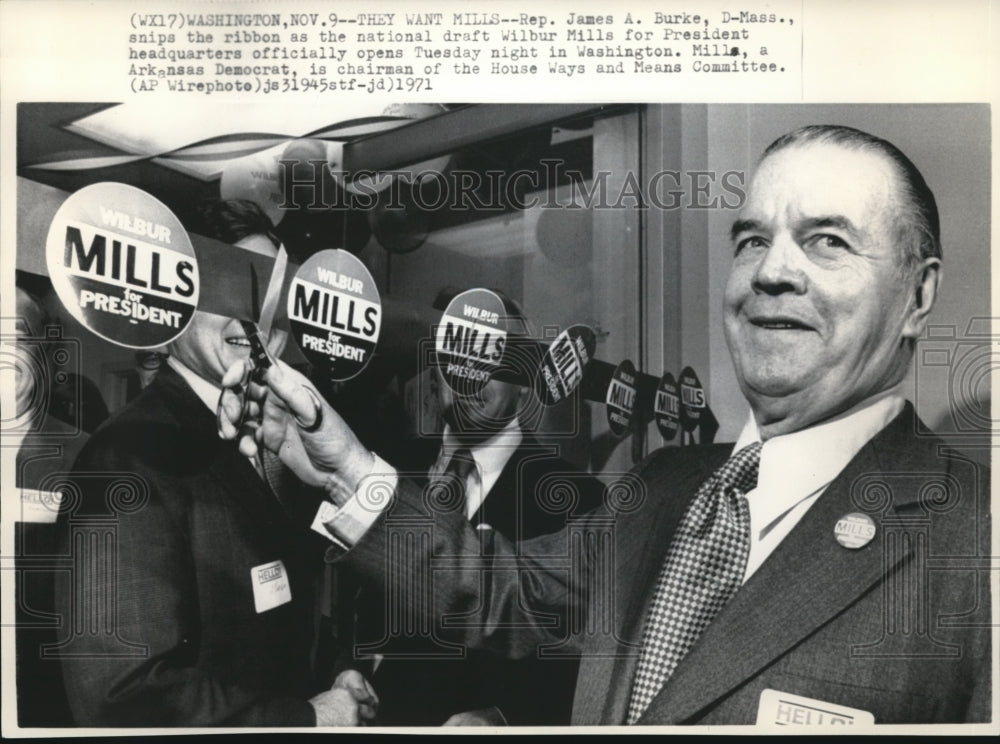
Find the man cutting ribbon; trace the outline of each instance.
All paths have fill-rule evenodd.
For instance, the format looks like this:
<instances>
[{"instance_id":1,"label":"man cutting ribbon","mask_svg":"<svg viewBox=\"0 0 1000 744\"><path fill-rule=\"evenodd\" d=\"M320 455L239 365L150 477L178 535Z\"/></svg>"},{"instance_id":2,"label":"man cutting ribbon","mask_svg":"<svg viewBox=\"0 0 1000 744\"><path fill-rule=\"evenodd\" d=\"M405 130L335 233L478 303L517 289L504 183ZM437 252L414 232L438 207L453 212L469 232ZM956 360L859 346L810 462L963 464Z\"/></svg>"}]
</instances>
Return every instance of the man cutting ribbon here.
<instances>
[{"instance_id":1,"label":"man cutting ribbon","mask_svg":"<svg viewBox=\"0 0 1000 744\"><path fill-rule=\"evenodd\" d=\"M735 446L665 448L646 458L622 484L633 484L635 499L599 510L556 535L513 546L495 535L485 546L459 515L432 506L419 490L363 449L331 408L314 406L305 380L280 365L267 374L269 390L257 439L240 442L245 453L261 444L277 451L306 479L337 481L339 509L324 522L338 547L327 555L375 586L385 583L387 596L416 579L423 565L441 566L417 609L429 613L428 623L460 617L450 638L512 656L525 656L548 644L572 644L582 656L573 712L573 724L726 724L830 722L921 723L985 722L992 716L990 603L985 556L989 555L989 470L946 449L917 418L900 388L937 297L943 256L935 197L915 165L892 143L853 128L804 126L767 147L731 235L734 256L725 293L725 332L738 380L752 412ZM434 520L424 549L393 553L389 541L421 518ZM939 557L966 556L963 569L928 571L928 551ZM607 537L566 558L573 536L589 532ZM294 416L315 431L295 429ZM484 580L482 552L490 561Z\"/></svg>"}]
</instances>

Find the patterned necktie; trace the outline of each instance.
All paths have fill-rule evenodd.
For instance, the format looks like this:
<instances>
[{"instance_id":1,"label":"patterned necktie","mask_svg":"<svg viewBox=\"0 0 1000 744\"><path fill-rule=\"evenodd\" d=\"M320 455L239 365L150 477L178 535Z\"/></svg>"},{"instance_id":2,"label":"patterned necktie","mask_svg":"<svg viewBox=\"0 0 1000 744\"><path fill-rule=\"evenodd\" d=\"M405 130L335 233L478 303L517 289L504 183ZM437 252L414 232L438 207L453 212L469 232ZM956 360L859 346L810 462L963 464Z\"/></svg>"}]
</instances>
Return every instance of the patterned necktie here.
<instances>
[{"instance_id":1,"label":"patterned necktie","mask_svg":"<svg viewBox=\"0 0 1000 744\"><path fill-rule=\"evenodd\" d=\"M748 504L744 494L756 487L761 445L756 443L737 452L700 487L673 538L660 574L644 632L642 652L634 681L628 714L628 725L635 723L697 639L741 585L750 547L750 524Z\"/></svg>"},{"instance_id":2,"label":"patterned necktie","mask_svg":"<svg viewBox=\"0 0 1000 744\"><path fill-rule=\"evenodd\" d=\"M278 455L266 449L262 448L259 454L260 471L264 479L278 498L279 501L283 501L282 497L285 487L284 482L285 472L285 468Z\"/></svg>"}]
</instances>

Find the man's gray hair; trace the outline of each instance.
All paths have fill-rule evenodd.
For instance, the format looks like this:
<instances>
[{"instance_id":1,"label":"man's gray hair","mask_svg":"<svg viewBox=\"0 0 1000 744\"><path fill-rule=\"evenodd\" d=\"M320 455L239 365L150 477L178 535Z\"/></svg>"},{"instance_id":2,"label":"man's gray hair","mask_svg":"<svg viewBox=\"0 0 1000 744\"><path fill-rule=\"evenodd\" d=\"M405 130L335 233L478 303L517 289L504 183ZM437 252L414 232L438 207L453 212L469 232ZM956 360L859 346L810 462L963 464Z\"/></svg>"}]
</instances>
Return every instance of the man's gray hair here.
<instances>
[{"instance_id":1,"label":"man's gray hair","mask_svg":"<svg viewBox=\"0 0 1000 744\"><path fill-rule=\"evenodd\" d=\"M824 143L837 144L858 150L874 151L886 157L894 167L902 188L900 199L900 213L896 216L895 236L902 250L901 265L904 270L911 269L927 258L942 258L939 217L936 202L933 194L917 167L892 143L863 131L849 127L836 125L810 125L795 130L779 138L769 145L764 152L762 159L785 148L810 143Z\"/></svg>"}]
</instances>

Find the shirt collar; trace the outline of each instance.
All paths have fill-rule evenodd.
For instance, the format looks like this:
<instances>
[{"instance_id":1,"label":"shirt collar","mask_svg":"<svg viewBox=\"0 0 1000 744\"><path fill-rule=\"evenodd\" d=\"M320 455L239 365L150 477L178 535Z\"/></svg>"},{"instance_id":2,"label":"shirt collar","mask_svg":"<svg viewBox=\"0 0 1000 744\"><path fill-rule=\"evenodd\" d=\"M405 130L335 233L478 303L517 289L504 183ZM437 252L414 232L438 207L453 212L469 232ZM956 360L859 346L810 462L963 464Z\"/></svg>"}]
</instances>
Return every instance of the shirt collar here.
<instances>
[{"instance_id":1,"label":"shirt collar","mask_svg":"<svg viewBox=\"0 0 1000 744\"><path fill-rule=\"evenodd\" d=\"M221 388L213 383L206 380L198 375L172 355L167 358L167 364L182 377L199 399L203 401L212 413L216 414Z\"/></svg>"},{"instance_id":2,"label":"shirt collar","mask_svg":"<svg viewBox=\"0 0 1000 744\"><path fill-rule=\"evenodd\" d=\"M905 405L900 384L861 402L847 412L809 428L769 439L762 446L757 488L748 495L755 525L765 527L806 497L823 488L839 474L860 449L900 413ZM761 439L752 411L733 452Z\"/></svg>"},{"instance_id":3,"label":"shirt collar","mask_svg":"<svg viewBox=\"0 0 1000 744\"><path fill-rule=\"evenodd\" d=\"M516 416L506 427L487 440L471 446L470 450L481 478L484 492L488 492L512 454L524 439ZM442 460L446 465L454 452L463 446L456 438L450 427L446 425L443 436Z\"/></svg>"}]
</instances>

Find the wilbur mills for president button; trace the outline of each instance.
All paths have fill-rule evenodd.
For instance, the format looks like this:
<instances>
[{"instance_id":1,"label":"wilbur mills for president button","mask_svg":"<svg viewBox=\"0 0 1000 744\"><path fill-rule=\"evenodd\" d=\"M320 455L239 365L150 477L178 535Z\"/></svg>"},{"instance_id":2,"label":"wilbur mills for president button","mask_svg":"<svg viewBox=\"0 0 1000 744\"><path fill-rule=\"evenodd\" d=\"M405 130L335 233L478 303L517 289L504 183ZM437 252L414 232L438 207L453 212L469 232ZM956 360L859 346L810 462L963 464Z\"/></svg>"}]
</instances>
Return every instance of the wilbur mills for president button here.
<instances>
[{"instance_id":1,"label":"wilbur mills for president button","mask_svg":"<svg viewBox=\"0 0 1000 744\"><path fill-rule=\"evenodd\" d=\"M857 512L853 512L842 517L837 521L834 532L838 543L845 548L856 549L863 547L872 541L876 533L876 528L873 520L867 515Z\"/></svg>"}]
</instances>

